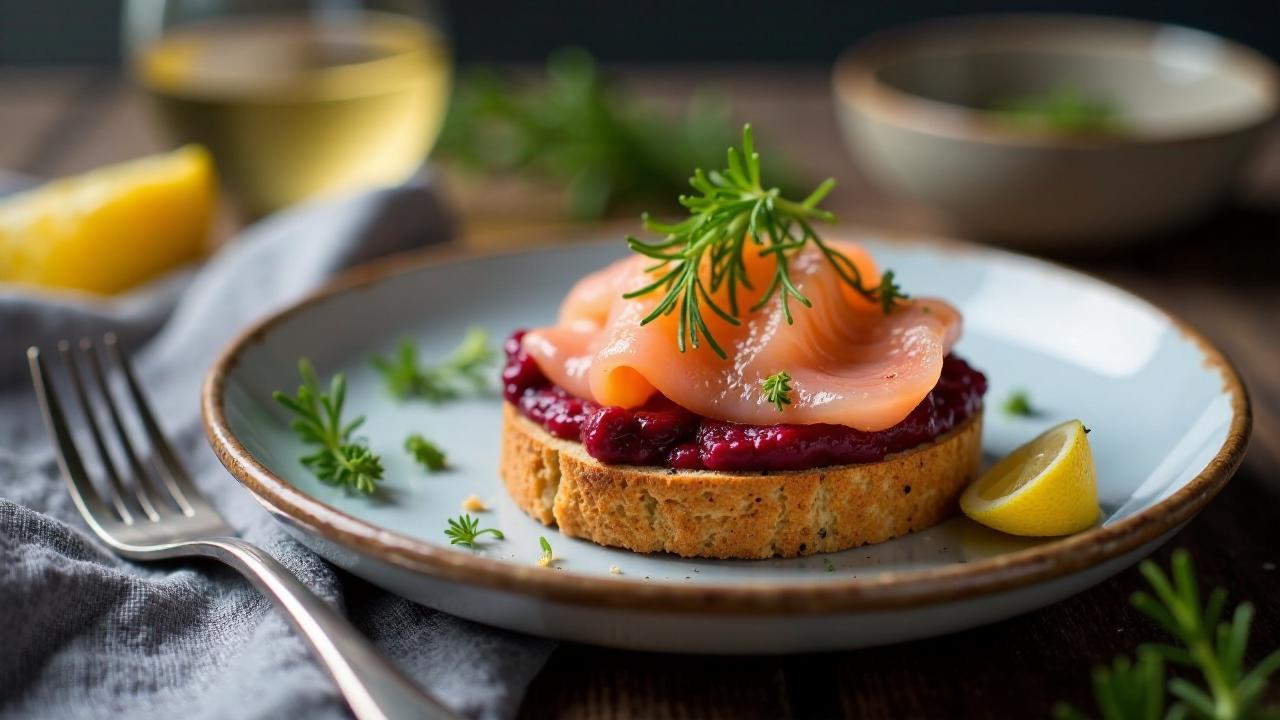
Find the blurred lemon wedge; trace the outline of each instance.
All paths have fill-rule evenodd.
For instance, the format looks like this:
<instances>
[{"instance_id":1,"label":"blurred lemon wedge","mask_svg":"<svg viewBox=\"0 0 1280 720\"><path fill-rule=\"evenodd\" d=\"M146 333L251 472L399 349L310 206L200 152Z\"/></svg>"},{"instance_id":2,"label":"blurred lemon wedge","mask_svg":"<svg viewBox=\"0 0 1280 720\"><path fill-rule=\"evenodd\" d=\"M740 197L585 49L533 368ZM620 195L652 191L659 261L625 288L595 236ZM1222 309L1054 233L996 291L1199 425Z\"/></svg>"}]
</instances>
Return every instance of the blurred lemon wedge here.
<instances>
[{"instance_id":1,"label":"blurred lemon wedge","mask_svg":"<svg viewBox=\"0 0 1280 720\"><path fill-rule=\"evenodd\" d=\"M215 177L208 151L195 145L164 154L154 155L56 180L28 191L0 199L0 281L107 294L123 291L170 269L201 257L207 250L215 208Z\"/></svg>"},{"instance_id":2,"label":"blurred lemon wedge","mask_svg":"<svg viewBox=\"0 0 1280 720\"><path fill-rule=\"evenodd\" d=\"M1086 429L1079 420L1072 420L1053 427L1014 451L986 472L963 493L960 502L962 511L976 522L1007 533L1026 536L1053 536L1075 533L1093 526L1099 518L1096 471Z\"/></svg>"}]
</instances>

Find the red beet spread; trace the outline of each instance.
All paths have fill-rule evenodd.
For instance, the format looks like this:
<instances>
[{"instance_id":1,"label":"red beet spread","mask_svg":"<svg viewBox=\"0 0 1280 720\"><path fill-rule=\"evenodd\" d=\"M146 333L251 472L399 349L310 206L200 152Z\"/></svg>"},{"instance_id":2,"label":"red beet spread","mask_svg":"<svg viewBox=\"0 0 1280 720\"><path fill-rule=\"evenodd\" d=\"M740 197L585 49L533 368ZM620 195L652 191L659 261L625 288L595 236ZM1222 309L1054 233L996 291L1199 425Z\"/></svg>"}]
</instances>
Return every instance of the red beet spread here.
<instances>
[{"instance_id":1,"label":"red beet spread","mask_svg":"<svg viewBox=\"0 0 1280 720\"><path fill-rule=\"evenodd\" d=\"M838 425L749 425L718 421L693 414L658 394L641 408L605 407L571 395L549 381L520 345L525 331L517 331L505 342L506 362L502 372L504 397L524 414L558 438L580 441L591 456L607 464L655 465L681 469L740 470L802 470L828 466L879 461L889 454L914 448L947 432L978 411L988 384L984 375L955 356L946 357L938 384L902 422L884 431L866 432Z\"/></svg>"}]
</instances>

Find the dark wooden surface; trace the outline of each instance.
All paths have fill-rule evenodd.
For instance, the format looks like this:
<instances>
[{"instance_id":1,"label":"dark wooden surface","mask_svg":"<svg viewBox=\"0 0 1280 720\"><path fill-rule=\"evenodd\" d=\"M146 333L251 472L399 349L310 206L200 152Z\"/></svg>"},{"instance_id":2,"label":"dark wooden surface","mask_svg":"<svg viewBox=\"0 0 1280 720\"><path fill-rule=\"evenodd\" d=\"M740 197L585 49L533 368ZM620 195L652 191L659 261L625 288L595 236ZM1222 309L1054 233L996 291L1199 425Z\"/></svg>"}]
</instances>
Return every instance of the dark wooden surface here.
<instances>
[{"instance_id":1,"label":"dark wooden surface","mask_svg":"<svg viewBox=\"0 0 1280 720\"><path fill-rule=\"evenodd\" d=\"M633 653L563 644L531 686L520 714L524 718L952 717L963 718L1047 717L1055 700L1088 701L1090 668L1159 634L1127 604L1127 597L1143 583L1133 569L1094 589L1044 610L962 634L878 649L776 658L707 658ZM1280 646L1280 361L1280 134L1276 134L1257 156L1232 205L1198 225L1117 254L1054 258L1105 277L1180 315L1220 345L1243 373L1253 401L1255 428L1245 464L1226 490L1157 557L1163 561L1175 545L1191 550L1205 582L1228 586L1233 600L1251 599L1258 607L1251 658ZM946 225L927 211L880 196L859 178L838 138L824 69L677 68L626 73L627 84L659 105L679 104L695 87L716 86L733 100L736 114L757 124L766 140L786 152L800 169L815 176L835 175L842 183L830 200L842 218L895 229L946 233ZM110 72L95 70L0 70L0 169L52 177L155 150L159 144L139 96ZM513 243L530 234L516 206L501 223L469 216L466 242L479 246ZM557 225L539 217L544 231Z\"/></svg>"}]
</instances>

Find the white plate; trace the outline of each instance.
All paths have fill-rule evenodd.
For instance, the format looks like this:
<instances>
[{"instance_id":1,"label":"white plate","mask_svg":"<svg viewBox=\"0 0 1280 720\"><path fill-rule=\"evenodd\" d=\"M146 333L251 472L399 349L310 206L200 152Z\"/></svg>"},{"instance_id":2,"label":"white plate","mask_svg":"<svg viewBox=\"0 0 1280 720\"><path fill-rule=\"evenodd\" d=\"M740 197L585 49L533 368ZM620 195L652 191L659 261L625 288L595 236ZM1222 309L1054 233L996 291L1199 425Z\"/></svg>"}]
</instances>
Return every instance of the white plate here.
<instances>
[{"instance_id":1,"label":"white plate","mask_svg":"<svg viewBox=\"0 0 1280 720\"><path fill-rule=\"evenodd\" d=\"M859 237L915 293L948 298L963 311L967 328L957 350L990 379L983 448L988 459L1004 454L1053 423L1078 416L1091 428L1105 520L1098 528L1064 539L1031 540L1008 537L959 518L893 541L824 556L760 561L713 561L634 553L567 538L527 517L507 498L497 475L501 402L496 396L439 406L391 400L368 363L371 353L391 351L401 337L413 337L427 361L447 355L470 326L486 327L497 341L516 328L549 323L571 283L626 251L617 241L471 259L403 258L369 267L245 332L215 363L204 389L204 412L209 439L225 465L299 540L333 563L411 599L477 621L546 636L619 647L677 652L780 653L858 647L936 635L998 620L1063 599L1114 574L1147 554L1196 513L1225 483L1241 459L1249 430L1248 399L1234 370L1207 341L1158 309L1110 285L1057 266L1004 252L949 242L889 242ZM311 357L321 375L347 373L349 411L369 416L363 433L386 463L386 478L377 496L354 495L318 482L297 461L304 451L270 392L296 388L298 357ZM482 519L507 535L475 552L450 546L442 530L472 492L494 506ZM415 467L400 448L406 434L420 431L447 449L453 470L430 476ZM1005 417L998 406L1012 388L1027 388L1041 414L1032 419ZM540 535L548 537L558 558L555 569L537 567Z\"/></svg>"}]
</instances>

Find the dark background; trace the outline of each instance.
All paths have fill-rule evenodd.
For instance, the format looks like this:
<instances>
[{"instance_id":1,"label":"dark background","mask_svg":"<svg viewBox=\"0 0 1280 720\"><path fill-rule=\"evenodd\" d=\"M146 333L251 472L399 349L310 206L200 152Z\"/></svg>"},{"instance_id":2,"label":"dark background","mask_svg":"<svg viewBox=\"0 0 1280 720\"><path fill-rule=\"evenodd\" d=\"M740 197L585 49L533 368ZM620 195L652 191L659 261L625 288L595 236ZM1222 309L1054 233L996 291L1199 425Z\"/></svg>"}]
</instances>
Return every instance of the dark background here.
<instances>
[{"instance_id":1,"label":"dark background","mask_svg":"<svg viewBox=\"0 0 1280 720\"><path fill-rule=\"evenodd\" d=\"M1280 60L1280 0L1078 0L1074 2L1023 2L916 0L869 0L840 2L817 0L457 0L445 3L460 63L541 61L552 48L568 44L584 46L605 62L772 62L827 63L852 42L870 32L904 22L947 15L1012 11L1073 12L1128 16L1184 24L1240 40ZM0 64L110 64L118 62L119 0L0 0Z\"/></svg>"}]
</instances>

